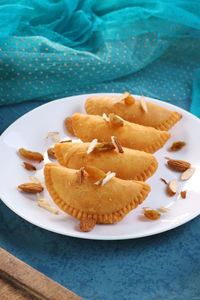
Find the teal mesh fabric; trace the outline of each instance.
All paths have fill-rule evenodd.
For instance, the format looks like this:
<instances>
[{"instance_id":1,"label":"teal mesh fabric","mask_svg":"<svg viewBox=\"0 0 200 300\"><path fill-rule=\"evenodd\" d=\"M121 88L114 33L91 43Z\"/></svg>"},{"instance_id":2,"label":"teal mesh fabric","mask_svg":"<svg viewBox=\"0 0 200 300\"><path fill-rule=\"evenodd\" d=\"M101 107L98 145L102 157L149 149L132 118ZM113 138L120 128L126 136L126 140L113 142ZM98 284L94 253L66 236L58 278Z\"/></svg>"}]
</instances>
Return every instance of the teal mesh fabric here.
<instances>
[{"instance_id":1,"label":"teal mesh fabric","mask_svg":"<svg viewBox=\"0 0 200 300\"><path fill-rule=\"evenodd\" d=\"M171 0L165 1L119 0L97 1L89 0L34 0L30 1L22 0L0 0L0 105L11 104L32 100L46 101L77 94L95 92L122 92L127 90L135 94L142 94L170 102L187 109L200 116L199 72L200 68L200 1Z\"/></svg>"}]
</instances>

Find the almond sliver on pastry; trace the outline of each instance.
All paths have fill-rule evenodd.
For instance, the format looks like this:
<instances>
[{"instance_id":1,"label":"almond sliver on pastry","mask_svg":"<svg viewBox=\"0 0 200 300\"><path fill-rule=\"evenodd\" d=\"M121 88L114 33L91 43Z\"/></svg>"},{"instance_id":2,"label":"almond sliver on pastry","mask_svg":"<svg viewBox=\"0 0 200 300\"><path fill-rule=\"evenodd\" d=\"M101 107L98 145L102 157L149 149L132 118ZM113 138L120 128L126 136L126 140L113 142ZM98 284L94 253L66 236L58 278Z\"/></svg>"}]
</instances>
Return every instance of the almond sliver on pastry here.
<instances>
[{"instance_id":1,"label":"almond sliver on pastry","mask_svg":"<svg viewBox=\"0 0 200 300\"><path fill-rule=\"evenodd\" d=\"M163 146L170 137L170 133L166 131L161 131L154 128L140 125L133 123L127 121L123 123L123 126L116 127L112 126L107 122L101 116L95 115L86 115L78 113L72 114L72 123L74 131L76 136L84 142L90 142L94 139L96 139L100 142L111 141L111 136L115 136L123 147L139 150L147 152L152 153L163 147Z\"/></svg>"},{"instance_id":2,"label":"almond sliver on pastry","mask_svg":"<svg viewBox=\"0 0 200 300\"><path fill-rule=\"evenodd\" d=\"M178 121L183 117L180 113L168 110L162 107L149 102L145 101L147 109L147 111L142 110L141 100L135 100L131 105L127 105L125 101L116 102L116 97L112 96L92 96L86 100L85 107L87 114L99 115L114 113L119 116L128 121L131 122L146 126L150 126L160 130L168 130Z\"/></svg>"},{"instance_id":3,"label":"almond sliver on pastry","mask_svg":"<svg viewBox=\"0 0 200 300\"><path fill-rule=\"evenodd\" d=\"M104 185L96 185L90 177L89 177L85 171L84 179L80 185L77 181L77 174L78 170L74 170L55 164L46 164L44 169L45 183L48 190L53 200L58 207L68 214L80 220L89 218L93 219L98 223L111 223L118 222L128 213L144 201L150 191L150 186L142 182L130 180L122 180L115 177L111 179Z\"/></svg>"},{"instance_id":4,"label":"almond sliver on pastry","mask_svg":"<svg viewBox=\"0 0 200 300\"><path fill-rule=\"evenodd\" d=\"M141 151L130 149L123 147L123 153L119 153L117 149L113 149L105 151L98 152L94 151L87 155L87 150L90 144L90 143L72 143L57 143L54 147L57 159L60 164L66 167L74 169L79 169L87 165L91 165L103 170L105 172L111 171L116 173L116 177L123 179L132 179L142 181L144 181L148 178L153 175L157 168L158 163L155 157L151 154ZM97 146L101 144L98 142Z\"/></svg>"}]
</instances>

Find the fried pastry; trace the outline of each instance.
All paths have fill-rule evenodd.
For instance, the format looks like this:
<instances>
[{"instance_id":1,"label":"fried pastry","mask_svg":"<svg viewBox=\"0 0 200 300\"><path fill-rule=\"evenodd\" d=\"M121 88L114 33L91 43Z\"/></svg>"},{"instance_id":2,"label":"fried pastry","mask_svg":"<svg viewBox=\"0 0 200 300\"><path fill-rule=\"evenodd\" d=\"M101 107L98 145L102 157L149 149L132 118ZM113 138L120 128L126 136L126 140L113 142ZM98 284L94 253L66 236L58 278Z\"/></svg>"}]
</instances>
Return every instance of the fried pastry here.
<instances>
[{"instance_id":1,"label":"fried pastry","mask_svg":"<svg viewBox=\"0 0 200 300\"><path fill-rule=\"evenodd\" d=\"M124 99L118 102L116 101L117 97L111 96L92 96L86 100L85 107L87 114L101 115L104 113L108 114L110 113L114 113L126 120L135 123L146 126L150 126L160 130L169 130L175 123L181 119L182 115L177 112L168 110L162 107L146 101L146 112L141 103L141 101L133 98L135 100L127 103ZM131 96L127 93L129 97Z\"/></svg>"},{"instance_id":2,"label":"fried pastry","mask_svg":"<svg viewBox=\"0 0 200 300\"><path fill-rule=\"evenodd\" d=\"M102 186L96 185L86 172L84 172L84 178L80 184L77 180L78 170L71 169L58 165L49 163L45 165L44 172L46 186L53 200L58 207L70 215L80 220L87 219L94 219L98 223L111 223L118 222L128 213L144 201L150 191L150 187L143 182L119 179L115 177Z\"/></svg>"},{"instance_id":3,"label":"fried pastry","mask_svg":"<svg viewBox=\"0 0 200 300\"><path fill-rule=\"evenodd\" d=\"M69 143L57 143L54 147L56 157L59 163L64 166L70 168L75 169L79 169L87 165L91 165L103 170L105 172L111 171L116 173L116 177L123 179L132 179L142 181L144 181L148 178L153 175L157 168L158 164L156 158L152 155L148 153L141 151L131 149L127 148L123 148L123 153L119 153L116 149L106 150L106 144L103 152L101 148L98 148L99 143L97 144L97 148L93 149L95 150L88 154L87 151L91 143L75 143L71 142Z\"/></svg>"},{"instance_id":4,"label":"fried pastry","mask_svg":"<svg viewBox=\"0 0 200 300\"><path fill-rule=\"evenodd\" d=\"M90 142L96 138L99 142L110 141L112 135L113 136L117 137L122 146L151 153L153 153L162 147L170 137L170 133L166 131L159 131L154 128L140 125L126 121L122 121L121 125L116 123L117 126L110 126L110 123L106 121L103 117L95 115L87 115L78 113L72 114L72 124L75 135L79 138L84 142Z\"/></svg>"}]
</instances>

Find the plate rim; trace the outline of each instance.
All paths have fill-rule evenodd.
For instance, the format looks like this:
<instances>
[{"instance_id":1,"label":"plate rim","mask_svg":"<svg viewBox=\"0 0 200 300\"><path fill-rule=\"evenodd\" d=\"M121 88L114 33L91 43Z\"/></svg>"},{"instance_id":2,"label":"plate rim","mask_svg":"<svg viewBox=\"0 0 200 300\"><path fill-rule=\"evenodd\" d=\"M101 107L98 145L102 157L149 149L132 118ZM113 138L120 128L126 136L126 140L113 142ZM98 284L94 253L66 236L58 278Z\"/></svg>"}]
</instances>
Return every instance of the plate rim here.
<instances>
[{"instance_id":1,"label":"plate rim","mask_svg":"<svg viewBox=\"0 0 200 300\"><path fill-rule=\"evenodd\" d=\"M164 229L158 227L158 230L149 233L145 233L137 235L138 234L130 235L132 234L127 235L111 236L97 235L93 235L89 233L83 233L78 231L71 234L56 230L50 229L44 225L39 224L37 221L30 221L28 217L26 217L23 213L19 212L12 207L12 205L4 199L3 200L4 196L0 188L0 198L3 203L7 207L18 216L31 224L40 228L54 233L63 235L69 237L85 239L96 240L124 240L141 238L155 235L169 231L185 224L192 220L200 214L198 211L195 213L191 214L180 222L178 222L178 225L173 223L168 227ZM7 127L0 136L0 144L3 143L3 138L7 133L13 127L25 117L26 117L34 111L35 112L39 111L41 108L44 109L48 106L54 105L58 101L77 101L74 99L81 97L88 97L100 95L103 96L111 95L118 96L122 93L92 93L90 94L83 94L67 97L56 99L40 105L33 109L32 109L21 116ZM167 107L171 109L177 110L185 114L199 122L200 122L200 119L196 116L182 108L173 104L157 99L150 97L145 97L146 101L153 100L154 101L163 107ZM141 95L132 94L132 96L137 98L141 97Z\"/></svg>"}]
</instances>

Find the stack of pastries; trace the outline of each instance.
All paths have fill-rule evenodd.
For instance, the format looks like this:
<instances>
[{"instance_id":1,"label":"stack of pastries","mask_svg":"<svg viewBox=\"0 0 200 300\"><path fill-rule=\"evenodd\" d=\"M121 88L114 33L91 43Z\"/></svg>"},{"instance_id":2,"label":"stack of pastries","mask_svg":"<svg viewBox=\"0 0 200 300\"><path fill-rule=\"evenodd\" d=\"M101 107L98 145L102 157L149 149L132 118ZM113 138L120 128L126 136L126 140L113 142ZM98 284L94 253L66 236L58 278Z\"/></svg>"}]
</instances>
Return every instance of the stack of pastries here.
<instances>
[{"instance_id":1,"label":"stack of pastries","mask_svg":"<svg viewBox=\"0 0 200 300\"><path fill-rule=\"evenodd\" d=\"M152 153L163 147L166 142L170 137L168 130L182 117L179 113L170 111L152 103L146 103L141 106L141 101L136 99L127 92L118 97L111 96L91 97L86 100L85 105L86 114L74 113L68 120L75 136L83 142L64 142L57 143L54 147L55 153L59 164L50 163L46 164L44 170L46 186L54 202L64 211L70 215L80 220L92 219L97 223L111 223L118 222L128 213L144 201L150 191L150 186L144 182L147 179L154 174L158 166L158 162Z\"/></svg>"}]
</instances>

